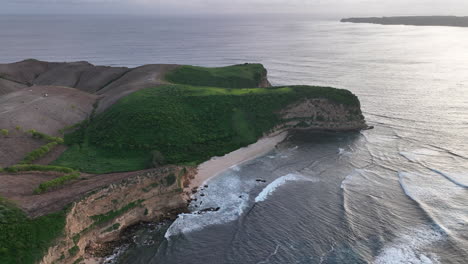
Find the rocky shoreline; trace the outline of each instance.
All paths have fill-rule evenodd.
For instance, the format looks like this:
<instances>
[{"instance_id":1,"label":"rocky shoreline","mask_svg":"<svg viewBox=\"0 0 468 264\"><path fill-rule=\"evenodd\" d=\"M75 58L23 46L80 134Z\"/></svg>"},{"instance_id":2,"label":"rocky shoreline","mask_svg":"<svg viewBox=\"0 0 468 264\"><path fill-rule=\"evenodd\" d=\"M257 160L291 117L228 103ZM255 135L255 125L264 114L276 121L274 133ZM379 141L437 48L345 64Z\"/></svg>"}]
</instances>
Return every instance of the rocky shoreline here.
<instances>
[{"instance_id":1,"label":"rocky shoreline","mask_svg":"<svg viewBox=\"0 0 468 264\"><path fill-rule=\"evenodd\" d=\"M54 241L48 241L45 248L52 244L40 263L103 263L108 255L114 253L115 248L131 243L130 238L138 226L174 220L180 213L187 212L192 194L203 189L207 181L229 168L265 154L286 138L289 130L346 131L367 129L358 98L348 91L326 87L301 86L281 87L272 87L267 77L267 71L261 64L246 64L217 68L155 64L134 68L95 66L86 62L61 63L26 60L20 62L0 65L0 128L4 133L0 147L0 167L8 168L22 162L25 156L47 143L28 135L27 131L36 131L58 138L79 128L88 133L85 126L76 126L81 123L95 121L95 114L106 114L118 100L145 89L169 84L186 98L192 95L179 83L191 83L201 74L200 83L192 84L205 95L200 102L231 115L222 120L206 119L213 125L231 118L237 125L226 125L218 136L206 130L197 138L192 138L190 133L181 134L188 138L187 144L216 144L224 146L217 151L209 150L202 160L219 153L232 152L220 157L214 157L196 167L171 165L162 162L115 169L119 162L106 160L103 156L74 163L80 156L87 157L85 152L80 152L87 143L80 141L61 146L31 163L48 165L57 160L58 156L74 147L80 151L72 154L64 165L81 171L80 177L41 194L34 193L35 187L44 182L55 180L58 176L51 172L25 171L17 173L0 172L4 185L0 187L0 195L12 201L30 217L35 218L57 212L68 206L67 212L61 211L65 218L63 234ZM145 142L124 142L147 127L130 132L123 137L109 139L108 146L122 151L123 161L128 158L127 150L139 149L152 155L151 149L179 147L180 154L187 149L178 145L180 137L174 137L172 133L182 130L180 124L172 121L180 117L184 112L162 124L157 120L142 120L143 123L153 122L153 127L164 127L170 132L155 143L150 138L160 131L150 130L144 132L150 135ZM121 126L137 127L126 124L141 112L131 112L142 101L133 97L132 105L120 113L130 114L123 119L122 115L104 121L113 126L119 120L125 123ZM174 112L171 105L153 105L156 98L152 92L141 97L151 101L144 109L169 109L164 114ZM208 124L202 122L208 112L184 121L200 129ZM236 147L247 146L234 151L223 144L224 138L242 141ZM86 165L104 164L108 170L93 171ZM175 81L169 82L167 76L176 71L181 71ZM221 209L215 208L199 208L199 214ZM235 110L216 104L223 104L230 100ZM211 95L226 97L217 101L209 101ZM232 100L231 96L245 96L246 101ZM255 125L255 117L257 122L268 121L262 128ZM95 145L96 149L88 150L93 156L102 146ZM176 101L178 108L184 108L182 101ZM155 111L150 113L161 118L161 112ZM219 84L221 88L211 89L212 84ZM172 163L186 164L182 162L173 159ZM170 146L157 144L168 141ZM279 105L269 108L273 101ZM165 96L174 96L166 90ZM202 154L190 149L195 155ZM103 130L96 129L96 135Z\"/></svg>"},{"instance_id":2,"label":"rocky shoreline","mask_svg":"<svg viewBox=\"0 0 468 264\"><path fill-rule=\"evenodd\" d=\"M128 236L127 229L139 224L147 222L158 222L170 219L175 219L181 212L187 212L187 204L190 193L183 192L183 187L188 185L189 180L196 174L196 169L191 167L171 166L164 166L138 175L93 192L86 197L73 204L67 215L64 235L59 239L59 243L49 249L40 263L78 263L92 261L87 263L102 263L104 256L112 252L114 248L125 242Z\"/></svg>"}]
</instances>

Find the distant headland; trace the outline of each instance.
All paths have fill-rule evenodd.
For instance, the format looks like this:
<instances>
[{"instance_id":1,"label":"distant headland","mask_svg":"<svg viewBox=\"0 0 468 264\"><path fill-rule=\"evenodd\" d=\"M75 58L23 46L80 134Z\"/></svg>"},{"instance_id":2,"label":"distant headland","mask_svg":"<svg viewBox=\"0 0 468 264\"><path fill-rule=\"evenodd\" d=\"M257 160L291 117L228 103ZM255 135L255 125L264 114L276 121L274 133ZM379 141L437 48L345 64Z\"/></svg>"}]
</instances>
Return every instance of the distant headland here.
<instances>
[{"instance_id":1,"label":"distant headland","mask_svg":"<svg viewBox=\"0 0 468 264\"><path fill-rule=\"evenodd\" d=\"M341 22L362 23L368 23L386 25L402 25L425 26L440 26L463 27L468 27L468 16L461 17L453 16L398 16L396 17L377 17L355 18L347 18L341 19Z\"/></svg>"}]
</instances>

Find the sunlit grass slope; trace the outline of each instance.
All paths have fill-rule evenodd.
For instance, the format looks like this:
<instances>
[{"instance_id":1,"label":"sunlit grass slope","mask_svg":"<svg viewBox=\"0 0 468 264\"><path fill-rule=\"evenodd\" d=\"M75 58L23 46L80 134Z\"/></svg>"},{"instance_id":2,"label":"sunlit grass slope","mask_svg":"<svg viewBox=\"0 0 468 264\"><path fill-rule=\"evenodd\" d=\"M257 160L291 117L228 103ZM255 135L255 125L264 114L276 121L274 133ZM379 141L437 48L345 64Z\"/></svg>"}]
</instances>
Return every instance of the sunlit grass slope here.
<instances>
[{"instance_id":1,"label":"sunlit grass slope","mask_svg":"<svg viewBox=\"0 0 468 264\"><path fill-rule=\"evenodd\" d=\"M266 76L266 69L260 64L240 64L242 65L237 65L215 68L210 68L191 66L182 66L171 72L166 75L166 80L172 83L179 84L186 84L196 86L208 86L228 88L245 88L258 87L261 81L263 76Z\"/></svg>"},{"instance_id":2,"label":"sunlit grass slope","mask_svg":"<svg viewBox=\"0 0 468 264\"><path fill-rule=\"evenodd\" d=\"M346 90L322 87L301 86L245 89L233 89L180 85L168 85L141 90L124 98L103 113L97 116L85 126L72 133L65 136L65 142L71 146L54 164L70 167L92 173L101 173L144 169L151 166L152 154L156 151L161 153L166 163L176 164L202 162L212 157L225 154L254 142L280 122L278 112L286 106L303 98L327 98L338 103L350 105L359 105L358 98Z\"/></svg>"}]
</instances>

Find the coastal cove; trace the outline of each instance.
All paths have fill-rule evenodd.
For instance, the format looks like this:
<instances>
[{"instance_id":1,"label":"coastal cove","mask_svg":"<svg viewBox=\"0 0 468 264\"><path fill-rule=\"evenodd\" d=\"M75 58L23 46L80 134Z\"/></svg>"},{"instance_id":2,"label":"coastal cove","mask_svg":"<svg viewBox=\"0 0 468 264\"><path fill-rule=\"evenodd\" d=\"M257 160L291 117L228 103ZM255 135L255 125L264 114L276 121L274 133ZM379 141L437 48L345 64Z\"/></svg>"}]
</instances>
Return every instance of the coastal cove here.
<instances>
[{"instance_id":1,"label":"coastal cove","mask_svg":"<svg viewBox=\"0 0 468 264\"><path fill-rule=\"evenodd\" d=\"M468 258L468 160L467 33L465 27L412 26L345 23L308 16L293 15L280 20L275 16L138 17L126 16L49 17L43 16L0 16L0 31L3 46L0 53L0 121L0 263L74 263L156 264L203 263L212 264L264 263L337 264L341 263L386 264L464 264Z\"/></svg>"},{"instance_id":2,"label":"coastal cove","mask_svg":"<svg viewBox=\"0 0 468 264\"><path fill-rule=\"evenodd\" d=\"M267 153L286 137L289 130L356 131L367 128L358 98L347 90L326 87L302 86L272 87L267 78L267 70L260 64L246 64L217 68L171 65L147 65L132 69L95 66L85 62L65 63L52 63L32 60L0 65L2 79L8 81L2 85L1 125L5 142L1 147L8 153L22 141L24 145L23 149L15 148L16 153L2 159L3 167L1 177L7 180L1 195L15 203L33 218L24 223L62 211L66 220L62 234L48 242L50 246L40 263L68 263L95 261L99 263L117 246L123 244L133 226L151 222L157 223L173 219L181 212L193 211L187 206L200 186L203 191L204 183L229 168ZM6 255L5 261L25 261L22 256ZM3 205L9 211L17 210L13 204L4 200ZM31 190L31 181L41 181L38 188ZM14 229L6 231L5 237L14 236ZM51 142L43 146L36 148L40 140ZM5 247L6 253L19 249ZM14 224L14 216L10 215L9 225ZM34 118L29 114L32 108L36 109ZM198 213L219 209L206 208ZM74 98L69 107L69 96ZM212 158L227 153L224 157Z\"/></svg>"}]
</instances>

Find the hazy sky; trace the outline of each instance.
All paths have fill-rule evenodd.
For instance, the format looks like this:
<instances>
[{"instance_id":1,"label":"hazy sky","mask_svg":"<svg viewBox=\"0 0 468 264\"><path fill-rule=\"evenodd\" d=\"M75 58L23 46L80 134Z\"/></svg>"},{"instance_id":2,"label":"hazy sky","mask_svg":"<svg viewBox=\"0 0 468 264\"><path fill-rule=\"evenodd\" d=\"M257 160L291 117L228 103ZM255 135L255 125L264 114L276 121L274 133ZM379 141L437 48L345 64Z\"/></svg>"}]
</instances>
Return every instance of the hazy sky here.
<instances>
[{"instance_id":1,"label":"hazy sky","mask_svg":"<svg viewBox=\"0 0 468 264\"><path fill-rule=\"evenodd\" d=\"M426 15L430 14L439 15L468 15L468 0L0 0L0 14L79 14L83 13L96 14L200 14L212 13L216 14L225 13L302 13L344 16L363 15Z\"/></svg>"}]
</instances>

